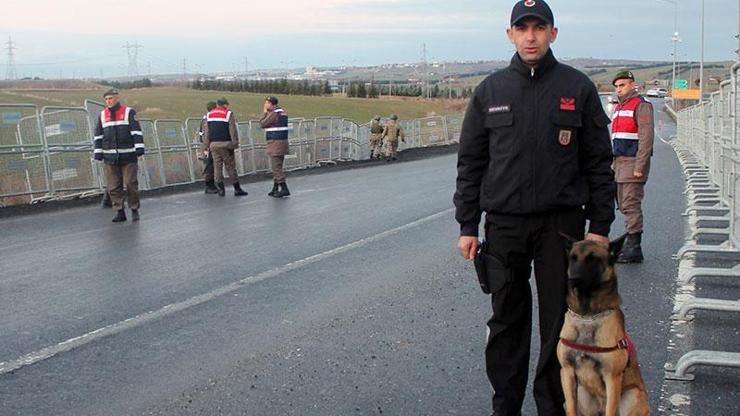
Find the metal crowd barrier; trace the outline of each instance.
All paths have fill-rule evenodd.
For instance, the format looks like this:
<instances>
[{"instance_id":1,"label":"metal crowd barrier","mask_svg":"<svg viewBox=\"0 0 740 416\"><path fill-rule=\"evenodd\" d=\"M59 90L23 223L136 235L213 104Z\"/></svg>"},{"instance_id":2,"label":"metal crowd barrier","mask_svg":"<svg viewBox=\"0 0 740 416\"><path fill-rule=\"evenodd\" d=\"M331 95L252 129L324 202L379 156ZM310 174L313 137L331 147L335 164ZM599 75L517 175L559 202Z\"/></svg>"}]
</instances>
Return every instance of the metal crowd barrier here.
<instances>
[{"instance_id":1,"label":"metal crowd barrier","mask_svg":"<svg viewBox=\"0 0 740 416\"><path fill-rule=\"evenodd\" d=\"M105 104L86 99L83 107L65 107L51 106L40 108L32 104L0 104L0 206L37 203L41 201L76 197L103 192L106 184L103 164L94 162L92 158L94 129ZM202 162L197 158L201 151L201 142L198 133L202 117L192 117L184 120L170 119L140 119L147 153L140 159L139 178L140 189L149 190L202 181ZM369 127L349 120L336 117L318 117L314 119L290 118L290 153L286 155L285 170L305 169L327 163L369 159ZM459 141L461 117L429 117L421 119L401 121L407 141L399 144L399 150L449 144ZM240 175L257 174L270 171L270 162L265 152L265 133L256 120L237 122L241 147L236 151L237 169Z\"/></svg>"},{"instance_id":2,"label":"metal crowd barrier","mask_svg":"<svg viewBox=\"0 0 740 416\"><path fill-rule=\"evenodd\" d=\"M740 138L738 134L740 119L737 115L740 109L738 91L740 79L740 61L732 67L731 79L720 84L720 89L711 95L709 99L677 113L678 136L674 146L683 167L687 182L688 208L685 215L689 216L693 232L691 238L675 255L679 260L690 254L698 256L734 261L732 267L692 267L677 278L680 283L688 284L699 277L707 277L737 280L740 276L740 200L740 177ZM665 367L667 379L688 381L693 379L691 372L696 366L712 366L740 368L740 352L692 350L680 357L675 365L667 363ZM699 310L731 313L740 312L740 301L705 298L691 298L677 306L673 319L680 321L691 321L694 317L688 313ZM712 236L718 242L714 244L699 242L705 236Z\"/></svg>"}]
</instances>

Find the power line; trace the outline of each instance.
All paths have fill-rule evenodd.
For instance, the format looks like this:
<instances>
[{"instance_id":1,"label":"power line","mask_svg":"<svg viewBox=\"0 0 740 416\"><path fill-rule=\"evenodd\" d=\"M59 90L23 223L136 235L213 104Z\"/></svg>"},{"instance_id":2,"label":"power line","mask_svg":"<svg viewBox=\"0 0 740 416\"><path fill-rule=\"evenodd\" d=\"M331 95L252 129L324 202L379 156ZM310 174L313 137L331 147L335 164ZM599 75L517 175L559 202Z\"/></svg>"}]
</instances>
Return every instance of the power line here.
<instances>
[{"instance_id":1,"label":"power line","mask_svg":"<svg viewBox=\"0 0 740 416\"><path fill-rule=\"evenodd\" d=\"M8 61L6 71L6 80L15 80L17 77L17 73L15 59L15 55L14 51L17 50L10 36L9 36L6 48L8 52Z\"/></svg>"},{"instance_id":2,"label":"power line","mask_svg":"<svg viewBox=\"0 0 740 416\"><path fill-rule=\"evenodd\" d=\"M133 77L138 76L138 67L137 63L138 53L138 49L143 48L143 45L141 45L136 42L132 45L127 42L125 43L127 44L122 47L127 50L128 62L129 60L128 69L128 76Z\"/></svg>"}]
</instances>

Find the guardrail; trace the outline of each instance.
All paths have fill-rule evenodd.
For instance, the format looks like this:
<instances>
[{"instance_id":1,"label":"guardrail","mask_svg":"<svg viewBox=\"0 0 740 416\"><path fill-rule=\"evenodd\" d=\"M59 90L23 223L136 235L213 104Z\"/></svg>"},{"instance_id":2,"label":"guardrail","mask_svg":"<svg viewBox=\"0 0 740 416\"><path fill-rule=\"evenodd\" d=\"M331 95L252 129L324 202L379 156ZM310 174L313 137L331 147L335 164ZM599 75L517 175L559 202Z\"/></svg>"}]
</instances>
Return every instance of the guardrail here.
<instances>
[{"instance_id":1,"label":"guardrail","mask_svg":"<svg viewBox=\"0 0 740 416\"><path fill-rule=\"evenodd\" d=\"M83 107L66 107L50 106L39 108L32 104L0 104L0 206L27 204L49 200L73 198L103 192L106 183L102 165L92 159L92 137L97 118L104 105L96 101L86 100ZM202 181L202 164L197 158L201 146L198 134L201 117L183 119L140 119L147 151L140 161L139 177L140 189L149 190ZM306 169L328 163L369 159L369 126L338 117L318 117L314 119L294 118L290 120L290 151L285 160L286 170ZM444 145L459 141L461 121L461 117L433 117L402 121L407 143L401 143L400 150L421 147ZM254 175L270 171L269 159L265 154L265 135L257 120L237 123L241 146L236 152L238 175Z\"/></svg>"},{"instance_id":2,"label":"guardrail","mask_svg":"<svg viewBox=\"0 0 740 416\"><path fill-rule=\"evenodd\" d=\"M677 112L678 135L673 144L683 167L687 182L688 208L685 215L692 217L690 223L694 230L690 239L676 254L676 258L681 259L691 255L734 261L730 267L691 267L679 275L678 283L689 284L699 277L707 277L737 280L740 276L740 192L740 154L738 86L740 71L740 61L732 67L731 79L720 84L720 90L712 94L709 99L693 106ZM680 357L675 365L667 363L665 367L667 379L688 381L693 380L692 370L698 366L740 367L740 352L692 350ZM740 303L736 296L731 299L690 298L677 305L673 319L677 321L691 321L694 317L688 313L700 310L729 313L740 313Z\"/></svg>"}]
</instances>

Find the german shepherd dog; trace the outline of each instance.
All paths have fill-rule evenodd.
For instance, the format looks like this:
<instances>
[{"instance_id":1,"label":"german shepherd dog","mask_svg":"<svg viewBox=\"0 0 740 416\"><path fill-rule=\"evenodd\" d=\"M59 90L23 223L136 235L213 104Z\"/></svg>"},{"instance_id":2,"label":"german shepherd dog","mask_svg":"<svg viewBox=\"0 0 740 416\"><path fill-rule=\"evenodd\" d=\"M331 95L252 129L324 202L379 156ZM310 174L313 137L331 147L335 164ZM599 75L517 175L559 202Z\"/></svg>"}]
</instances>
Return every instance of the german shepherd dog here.
<instances>
[{"instance_id":1,"label":"german shepherd dog","mask_svg":"<svg viewBox=\"0 0 740 416\"><path fill-rule=\"evenodd\" d=\"M557 356L561 366L561 381L564 393L567 416L640 416L651 415L646 390L632 342L625 330L624 316L620 308L621 300L617 288L617 277L613 266L624 242L625 235L605 246L592 241L571 242L569 254L567 303L569 308L566 314L557 349Z\"/></svg>"}]
</instances>

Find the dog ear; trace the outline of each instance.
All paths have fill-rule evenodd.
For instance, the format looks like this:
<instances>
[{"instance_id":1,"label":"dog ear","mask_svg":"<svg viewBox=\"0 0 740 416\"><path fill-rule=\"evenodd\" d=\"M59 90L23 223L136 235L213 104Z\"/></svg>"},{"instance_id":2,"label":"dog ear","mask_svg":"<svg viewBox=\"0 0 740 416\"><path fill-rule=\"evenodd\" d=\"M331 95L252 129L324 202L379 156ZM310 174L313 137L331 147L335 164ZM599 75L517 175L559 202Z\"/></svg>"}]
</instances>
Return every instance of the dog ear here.
<instances>
[{"instance_id":1,"label":"dog ear","mask_svg":"<svg viewBox=\"0 0 740 416\"><path fill-rule=\"evenodd\" d=\"M569 254L573 246L578 240L564 233L560 232L560 236L563 237L565 243L566 255Z\"/></svg>"},{"instance_id":2,"label":"dog ear","mask_svg":"<svg viewBox=\"0 0 740 416\"><path fill-rule=\"evenodd\" d=\"M628 234L626 233L614 240L609 243L609 264L613 266L616 262L618 256L622 250L625 240Z\"/></svg>"}]
</instances>

